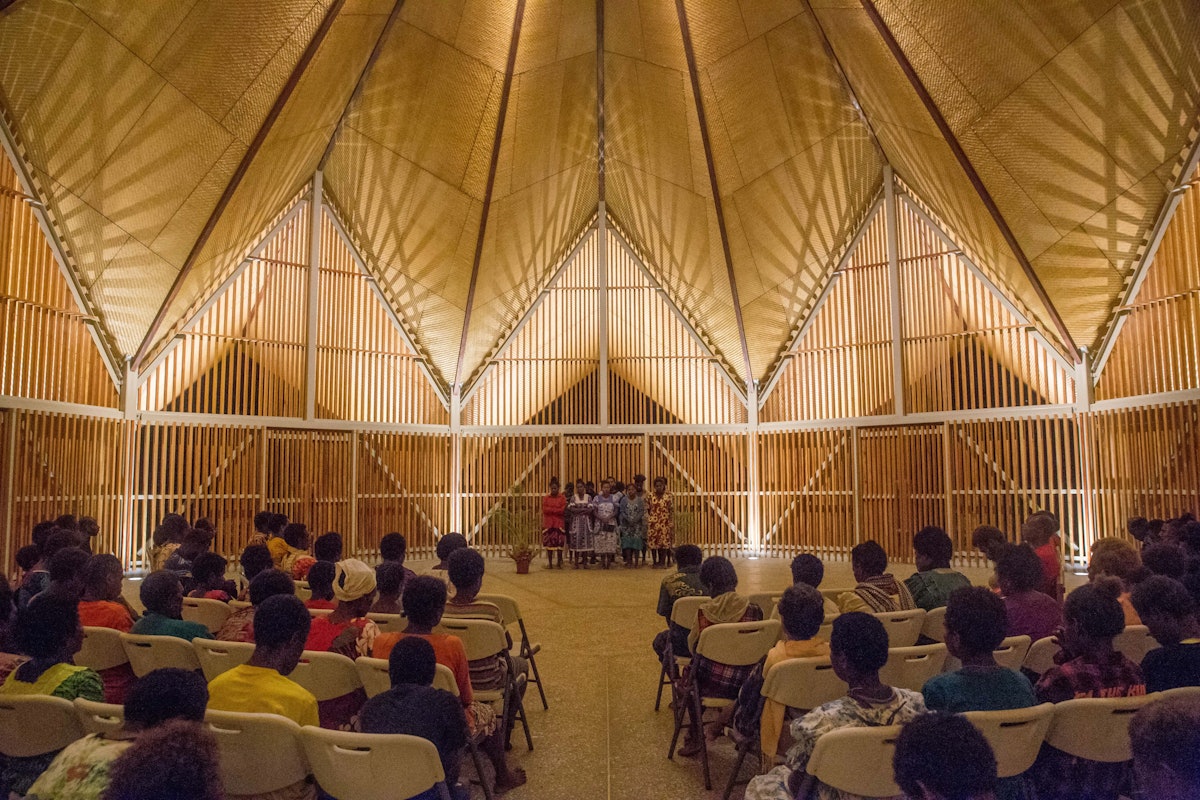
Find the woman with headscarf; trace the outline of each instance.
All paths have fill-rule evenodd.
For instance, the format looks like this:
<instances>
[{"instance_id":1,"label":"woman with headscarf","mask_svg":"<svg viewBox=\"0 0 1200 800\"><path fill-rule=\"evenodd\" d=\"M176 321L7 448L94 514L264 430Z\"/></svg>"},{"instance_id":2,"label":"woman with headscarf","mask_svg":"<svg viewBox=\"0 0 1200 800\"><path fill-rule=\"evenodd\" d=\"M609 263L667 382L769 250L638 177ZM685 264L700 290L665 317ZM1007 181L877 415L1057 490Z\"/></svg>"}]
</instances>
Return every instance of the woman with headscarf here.
<instances>
[{"instance_id":1,"label":"woman with headscarf","mask_svg":"<svg viewBox=\"0 0 1200 800\"><path fill-rule=\"evenodd\" d=\"M374 601L376 590L376 574L374 569L357 559L347 559L336 563L333 589L336 605L329 615L315 618L310 629L305 650L336 652L351 658L370 655L376 638L380 633L378 625L366 617Z\"/></svg>"}]
</instances>

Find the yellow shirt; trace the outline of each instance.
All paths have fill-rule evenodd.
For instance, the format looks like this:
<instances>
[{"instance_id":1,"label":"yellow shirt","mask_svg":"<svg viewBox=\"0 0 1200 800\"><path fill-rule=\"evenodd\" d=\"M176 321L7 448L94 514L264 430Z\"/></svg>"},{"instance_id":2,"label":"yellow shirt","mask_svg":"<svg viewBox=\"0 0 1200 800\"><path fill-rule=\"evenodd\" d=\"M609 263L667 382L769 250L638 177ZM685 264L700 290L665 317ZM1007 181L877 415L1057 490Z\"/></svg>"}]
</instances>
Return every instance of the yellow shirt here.
<instances>
[{"instance_id":1,"label":"yellow shirt","mask_svg":"<svg viewBox=\"0 0 1200 800\"><path fill-rule=\"evenodd\" d=\"M288 553L290 548L282 537L273 537L267 542L267 546L272 558L275 568L281 568L283 559Z\"/></svg>"},{"instance_id":2,"label":"yellow shirt","mask_svg":"<svg viewBox=\"0 0 1200 800\"><path fill-rule=\"evenodd\" d=\"M829 641L815 637L807 640L789 640L778 642L767 654L763 667L764 678L774 666L789 659L813 657L828 657L830 653ZM765 699L760 724L760 745L769 765L777 752L786 717L787 706L770 699Z\"/></svg>"},{"instance_id":3,"label":"yellow shirt","mask_svg":"<svg viewBox=\"0 0 1200 800\"><path fill-rule=\"evenodd\" d=\"M208 708L212 710L254 713L272 713L291 719L301 725L319 726L319 721L317 700L310 692L272 669L243 664L221 674L210 682Z\"/></svg>"}]
</instances>

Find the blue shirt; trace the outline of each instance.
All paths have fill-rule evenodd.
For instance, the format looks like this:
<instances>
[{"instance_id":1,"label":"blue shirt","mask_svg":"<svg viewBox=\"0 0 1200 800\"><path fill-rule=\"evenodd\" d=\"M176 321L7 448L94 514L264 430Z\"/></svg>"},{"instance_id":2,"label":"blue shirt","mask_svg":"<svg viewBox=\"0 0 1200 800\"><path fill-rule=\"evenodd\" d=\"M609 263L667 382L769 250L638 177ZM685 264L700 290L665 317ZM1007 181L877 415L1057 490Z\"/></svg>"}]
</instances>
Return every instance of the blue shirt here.
<instances>
[{"instance_id":1,"label":"blue shirt","mask_svg":"<svg viewBox=\"0 0 1200 800\"><path fill-rule=\"evenodd\" d=\"M966 667L954 672L940 674L928 680L922 689L927 709L952 713L971 711L995 711L1033 707L1038 702L1030 681L1022 673L999 666L981 668L975 667Z\"/></svg>"},{"instance_id":2,"label":"blue shirt","mask_svg":"<svg viewBox=\"0 0 1200 800\"><path fill-rule=\"evenodd\" d=\"M213 638L207 627L199 623L166 617L152 612L148 612L132 626L131 633L138 635L172 636L190 641L195 638L208 639Z\"/></svg>"}]
</instances>

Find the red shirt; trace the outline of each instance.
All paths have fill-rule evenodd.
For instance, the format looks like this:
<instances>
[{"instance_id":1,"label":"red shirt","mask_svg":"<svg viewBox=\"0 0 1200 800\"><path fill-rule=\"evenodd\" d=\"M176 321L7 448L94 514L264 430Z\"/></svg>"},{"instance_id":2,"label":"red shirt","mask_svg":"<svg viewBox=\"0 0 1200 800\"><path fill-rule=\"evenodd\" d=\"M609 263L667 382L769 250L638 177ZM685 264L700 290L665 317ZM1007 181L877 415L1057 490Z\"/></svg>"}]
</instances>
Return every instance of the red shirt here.
<instances>
[{"instance_id":1,"label":"red shirt","mask_svg":"<svg viewBox=\"0 0 1200 800\"><path fill-rule=\"evenodd\" d=\"M133 621L127 609L119 603L111 601L81 601L78 605L78 612L81 626L110 628L123 632L131 632Z\"/></svg>"},{"instance_id":2,"label":"red shirt","mask_svg":"<svg viewBox=\"0 0 1200 800\"><path fill-rule=\"evenodd\" d=\"M1042 565L1043 575L1043 584L1039 590L1056 599L1060 598L1062 594L1060 581L1061 573L1061 563L1056 544L1052 541L1040 547L1035 548L1034 552L1038 555Z\"/></svg>"},{"instance_id":3,"label":"red shirt","mask_svg":"<svg viewBox=\"0 0 1200 800\"><path fill-rule=\"evenodd\" d=\"M565 513L567 506L567 499L564 494L544 496L542 503L542 524L543 530L565 530Z\"/></svg>"}]
</instances>

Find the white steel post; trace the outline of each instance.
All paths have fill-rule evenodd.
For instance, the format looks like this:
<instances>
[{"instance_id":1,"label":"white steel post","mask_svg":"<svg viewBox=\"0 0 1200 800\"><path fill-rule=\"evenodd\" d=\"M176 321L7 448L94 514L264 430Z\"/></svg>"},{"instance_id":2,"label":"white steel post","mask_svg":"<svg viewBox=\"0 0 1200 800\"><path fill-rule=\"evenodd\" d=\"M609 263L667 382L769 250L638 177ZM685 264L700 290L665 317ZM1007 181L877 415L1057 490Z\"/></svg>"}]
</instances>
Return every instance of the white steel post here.
<instances>
[{"instance_id":1,"label":"white steel post","mask_svg":"<svg viewBox=\"0 0 1200 800\"><path fill-rule=\"evenodd\" d=\"M607 258L607 226L605 201L600 200L598 204L597 257L597 304L599 347L599 379L598 383L599 423L601 429L607 429L609 422L608 320L607 313L607 289L608 281Z\"/></svg>"},{"instance_id":2,"label":"white steel post","mask_svg":"<svg viewBox=\"0 0 1200 800\"><path fill-rule=\"evenodd\" d=\"M450 404L450 443L451 451L449 483L450 487L449 527L451 532L459 532L463 529L461 487L462 459L461 416L461 386L456 384L451 387Z\"/></svg>"},{"instance_id":3,"label":"white steel post","mask_svg":"<svg viewBox=\"0 0 1200 800\"><path fill-rule=\"evenodd\" d=\"M886 238L888 265L894 398L895 416L905 416L905 410L902 341L901 300L898 246L898 214L894 175L891 166L884 166L884 177Z\"/></svg>"},{"instance_id":4,"label":"white steel post","mask_svg":"<svg viewBox=\"0 0 1200 800\"><path fill-rule=\"evenodd\" d=\"M9 436L6 445L5 496L4 509L5 513L4 524L5 537L4 542L4 561L6 565L13 563L12 533L14 490L14 480L18 419L21 414L13 409L5 412L9 417ZM7 575L2 578L7 580Z\"/></svg>"},{"instance_id":5,"label":"white steel post","mask_svg":"<svg viewBox=\"0 0 1200 800\"><path fill-rule=\"evenodd\" d=\"M747 430L748 498L746 544L750 555L757 556L761 554L762 546L762 536L760 520L760 485L758 443L758 413L759 409L757 381L752 378L747 383L747 405L748 421Z\"/></svg>"},{"instance_id":6,"label":"white steel post","mask_svg":"<svg viewBox=\"0 0 1200 800\"><path fill-rule=\"evenodd\" d=\"M307 308L306 364L305 379L305 420L315 419L317 352L320 278L321 238L323 211L322 193L323 189L323 173L318 169L314 174L312 182L312 196L310 204L309 273Z\"/></svg>"}]
</instances>

